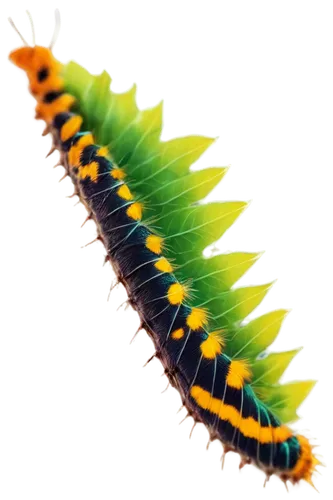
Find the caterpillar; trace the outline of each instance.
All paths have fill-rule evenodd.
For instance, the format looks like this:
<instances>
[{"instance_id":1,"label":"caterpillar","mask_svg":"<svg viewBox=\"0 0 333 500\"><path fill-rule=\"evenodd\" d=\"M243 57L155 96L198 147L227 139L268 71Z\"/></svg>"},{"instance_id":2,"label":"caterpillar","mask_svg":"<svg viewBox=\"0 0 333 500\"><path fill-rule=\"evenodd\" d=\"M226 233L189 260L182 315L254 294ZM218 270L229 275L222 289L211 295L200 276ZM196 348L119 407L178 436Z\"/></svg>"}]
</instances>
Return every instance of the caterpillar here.
<instances>
[{"instance_id":1,"label":"caterpillar","mask_svg":"<svg viewBox=\"0 0 333 500\"><path fill-rule=\"evenodd\" d=\"M284 482L298 483L302 479L313 485L312 476L319 462L308 439L294 432L288 424L297 419L297 409L315 384L311 381L280 384L280 378L298 350L271 354L267 350L276 337L286 314L285 310L274 311L246 323L245 319L263 299L271 285L234 288L235 283L257 260L258 254L239 252L203 257L203 250L218 240L245 209L246 202L200 203L224 176L227 169L216 167L193 172L189 169L214 140L196 135L161 142L162 106L143 111L138 110L135 97L135 88L121 95L110 90L111 80L107 72L94 76L74 62L63 65L52 55L59 28L59 15L57 11L55 33L49 47L28 44L12 23L24 45L10 53L10 60L27 74L30 92L36 98L36 118L46 121L45 135L51 133L53 140L52 152L58 149L60 156L59 163L73 182L75 193L87 210L87 219L96 222L98 239L106 248L106 261L110 263L119 281L126 288L129 304L140 314L140 329L146 330L156 349L154 357L160 360L171 385L179 391L183 405L195 422L203 423L209 431L210 441L218 440L223 444L225 454L230 451L239 452L241 459L240 466L252 463L264 472L267 480L274 473Z\"/></svg>"}]
</instances>

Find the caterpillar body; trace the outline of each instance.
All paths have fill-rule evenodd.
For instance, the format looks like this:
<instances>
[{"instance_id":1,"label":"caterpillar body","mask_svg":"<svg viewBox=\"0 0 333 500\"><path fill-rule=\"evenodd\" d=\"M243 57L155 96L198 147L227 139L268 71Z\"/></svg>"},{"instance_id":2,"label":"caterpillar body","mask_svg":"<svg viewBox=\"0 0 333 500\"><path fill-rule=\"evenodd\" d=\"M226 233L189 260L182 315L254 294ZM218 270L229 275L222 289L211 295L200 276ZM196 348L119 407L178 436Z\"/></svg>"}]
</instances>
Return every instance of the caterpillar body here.
<instances>
[{"instance_id":1,"label":"caterpillar body","mask_svg":"<svg viewBox=\"0 0 333 500\"><path fill-rule=\"evenodd\" d=\"M245 208L244 202L197 204L223 177L225 169L213 168L193 173L189 172L190 166L213 141L203 137L189 137L161 143L161 106L141 112L136 107L134 91L117 95L110 90L110 78L106 72L96 78L74 63L63 66L54 57L50 48L26 45L10 53L11 62L27 72L30 91L37 100L36 118L46 121L46 133L51 133L62 164L75 187L75 192L88 211L88 217L96 222L98 238L105 246L108 260L127 292L130 303L140 316L141 324L153 341L156 351L172 386L180 392L183 404L195 421L206 424L211 440L220 439L226 452L232 450L241 454L241 465L252 463L264 471L268 478L275 473L285 482L296 483L302 479L312 484L312 474L319 463L307 438L294 433L287 423L297 418L296 408L312 388L313 381L279 385L279 378L297 351L262 355L277 335L286 311L275 311L245 324L243 320L262 300L269 286L230 289L233 285L256 260L257 255L242 253L221 254L208 259L203 259L202 250L222 235Z\"/></svg>"}]
</instances>

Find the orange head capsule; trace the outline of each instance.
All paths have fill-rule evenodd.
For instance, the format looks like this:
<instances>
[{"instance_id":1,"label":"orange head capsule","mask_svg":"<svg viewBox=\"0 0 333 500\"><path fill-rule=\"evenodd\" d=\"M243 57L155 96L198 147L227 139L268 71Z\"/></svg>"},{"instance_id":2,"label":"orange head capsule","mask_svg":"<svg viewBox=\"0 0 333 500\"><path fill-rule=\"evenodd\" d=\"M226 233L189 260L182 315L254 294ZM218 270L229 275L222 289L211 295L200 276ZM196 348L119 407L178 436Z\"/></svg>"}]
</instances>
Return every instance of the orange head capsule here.
<instances>
[{"instance_id":1,"label":"orange head capsule","mask_svg":"<svg viewBox=\"0 0 333 500\"><path fill-rule=\"evenodd\" d=\"M21 47L11 52L9 56L10 60L17 66L26 72L29 80L31 93L35 96L45 92L48 88L53 89L60 89L62 82L59 76L61 65L54 57L50 49L45 47L37 46L33 47Z\"/></svg>"},{"instance_id":2,"label":"orange head capsule","mask_svg":"<svg viewBox=\"0 0 333 500\"><path fill-rule=\"evenodd\" d=\"M59 77L59 73L61 69L61 65L54 57L52 53L52 48L55 42L59 26L59 13L56 11L56 26L55 33L49 48L35 45L33 24L30 14L28 14L31 22L33 37L33 46L30 46L22 36L11 19L10 20L13 27L23 41L24 46L15 50L10 53L9 58L14 64L25 71L29 79L31 92L37 97L39 94L44 93L49 89L53 89L60 90L61 86L61 81Z\"/></svg>"}]
</instances>

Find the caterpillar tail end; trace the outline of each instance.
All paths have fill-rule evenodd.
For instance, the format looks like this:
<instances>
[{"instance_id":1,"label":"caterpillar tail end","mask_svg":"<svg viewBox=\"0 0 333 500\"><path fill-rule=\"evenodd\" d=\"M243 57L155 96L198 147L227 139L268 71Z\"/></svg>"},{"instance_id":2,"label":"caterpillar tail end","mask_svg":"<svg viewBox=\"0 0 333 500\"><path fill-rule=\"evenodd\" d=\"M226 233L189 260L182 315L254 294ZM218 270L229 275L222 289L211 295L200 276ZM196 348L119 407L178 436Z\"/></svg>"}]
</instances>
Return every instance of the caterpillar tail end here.
<instances>
[{"instance_id":1,"label":"caterpillar tail end","mask_svg":"<svg viewBox=\"0 0 333 500\"><path fill-rule=\"evenodd\" d=\"M260 472L264 476L266 485L274 478L281 483L289 494L293 490L298 490L304 486L310 487L315 493L319 495L319 488L316 483L317 479L321 474L320 467L325 467L326 465L322 457L317 451L318 446L313 443L310 435L299 433L295 434L299 442L300 447L300 451L298 459L295 465L292 469L269 467L248 456L227 442L224 442L214 429L208 428L196 415L196 425L200 425L206 429L208 435L205 450L208 451L212 443L218 443L221 449L221 458L226 457L229 453L238 455L238 473L241 474L246 467L249 466ZM176 424L180 425L190 417L187 415ZM188 413L187 404L183 403L181 408ZM224 463L220 470L224 471Z\"/></svg>"},{"instance_id":2,"label":"caterpillar tail end","mask_svg":"<svg viewBox=\"0 0 333 500\"><path fill-rule=\"evenodd\" d=\"M313 452L314 446L310 444L309 440L305 437L301 435L297 435L298 440L300 444L301 449L299 458L294 468L289 471L285 471L280 477L285 482L289 480L292 484L296 484L303 480L310 484L318 492L313 482L313 475L317 470L317 466L323 465Z\"/></svg>"},{"instance_id":3,"label":"caterpillar tail end","mask_svg":"<svg viewBox=\"0 0 333 500\"><path fill-rule=\"evenodd\" d=\"M309 486L319 495L319 490L315 482L320 474L319 467L321 462L320 455L315 451L317 446L313 444L308 436L300 434L297 436L301 447L301 454L299 459L295 467L291 472L291 477L292 483L296 483L299 487L305 484Z\"/></svg>"}]
</instances>

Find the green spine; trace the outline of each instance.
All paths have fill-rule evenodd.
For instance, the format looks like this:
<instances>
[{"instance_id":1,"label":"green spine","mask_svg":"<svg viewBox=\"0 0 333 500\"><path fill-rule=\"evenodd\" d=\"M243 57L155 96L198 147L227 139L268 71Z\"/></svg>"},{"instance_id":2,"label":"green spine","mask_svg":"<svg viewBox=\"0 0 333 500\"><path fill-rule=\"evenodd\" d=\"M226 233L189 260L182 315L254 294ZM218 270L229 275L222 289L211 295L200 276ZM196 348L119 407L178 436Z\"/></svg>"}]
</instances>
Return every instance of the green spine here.
<instances>
[{"instance_id":1,"label":"green spine","mask_svg":"<svg viewBox=\"0 0 333 500\"><path fill-rule=\"evenodd\" d=\"M151 109L140 111L136 103L136 86L126 93L118 94L110 91L111 77L105 72L98 76L93 76L80 66L72 62L62 68L66 90L77 98L77 110L84 119L84 129L93 131L97 143L108 146L114 162L126 172L128 185L144 205L144 222L165 238L167 256L176 268L175 274L180 282L189 282L191 289L191 305L203 307L209 312L209 330L221 330L226 343L224 351L229 357L248 360L253 375L251 385L256 394L284 424L298 419L297 410L314 385L313 381L296 382L284 384L279 383L280 378L299 349L278 353L266 351L278 335L281 325L288 311L284 310L274 311L246 323L244 319L261 303L272 284L234 288L235 283L258 260L259 254L239 252L215 255L209 258L203 257L203 249L217 241L245 209L246 202L200 203L219 182L228 170L224 167L215 167L191 172L190 167L215 140L211 138L199 136L184 137L164 142L160 139L162 128L162 103Z\"/></svg>"}]
</instances>

